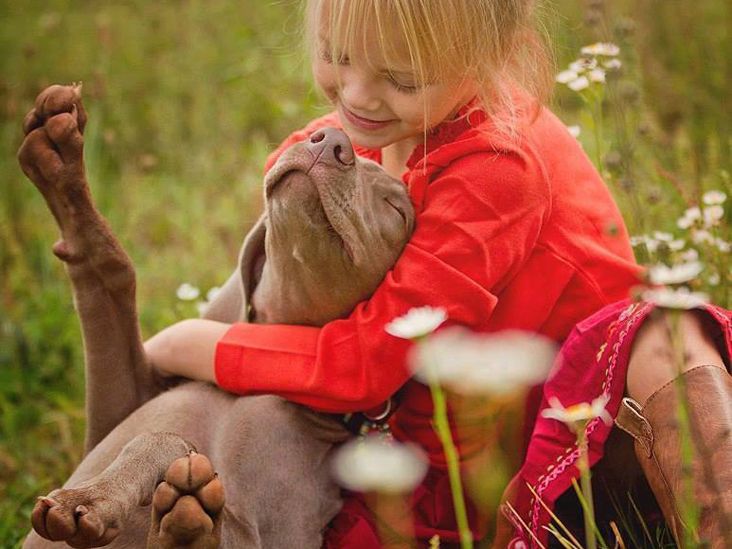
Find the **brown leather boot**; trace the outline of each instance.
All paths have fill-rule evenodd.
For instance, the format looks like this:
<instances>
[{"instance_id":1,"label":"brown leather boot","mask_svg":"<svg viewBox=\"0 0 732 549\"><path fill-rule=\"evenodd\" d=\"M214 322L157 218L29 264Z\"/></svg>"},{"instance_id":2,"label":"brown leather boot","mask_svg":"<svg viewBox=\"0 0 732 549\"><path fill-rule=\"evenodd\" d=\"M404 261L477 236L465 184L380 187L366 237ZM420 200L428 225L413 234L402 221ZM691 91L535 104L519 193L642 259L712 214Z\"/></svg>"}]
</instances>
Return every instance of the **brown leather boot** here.
<instances>
[{"instance_id":1,"label":"brown leather boot","mask_svg":"<svg viewBox=\"0 0 732 549\"><path fill-rule=\"evenodd\" d=\"M677 380L683 380L691 427L694 458L691 467L694 503L699 507L700 518L698 532L699 539L709 542L708 547L719 549L732 547L732 377L719 366L705 365L688 370L650 396L643 408L632 398L624 398L615 422L618 427L631 435L635 440L635 452L668 525L681 548L685 529L678 505L683 497L684 486L680 445L680 431L677 416L678 405Z\"/></svg>"}]
</instances>

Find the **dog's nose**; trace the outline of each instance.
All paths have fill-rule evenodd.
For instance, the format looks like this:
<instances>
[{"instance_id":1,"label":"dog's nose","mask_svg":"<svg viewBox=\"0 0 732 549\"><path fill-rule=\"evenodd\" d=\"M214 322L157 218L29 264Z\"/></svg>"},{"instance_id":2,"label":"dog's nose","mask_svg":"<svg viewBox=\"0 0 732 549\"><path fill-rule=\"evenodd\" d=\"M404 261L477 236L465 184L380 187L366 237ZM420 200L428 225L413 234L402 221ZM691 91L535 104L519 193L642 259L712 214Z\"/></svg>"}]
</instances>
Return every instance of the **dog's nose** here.
<instances>
[{"instance_id":1,"label":"dog's nose","mask_svg":"<svg viewBox=\"0 0 732 549\"><path fill-rule=\"evenodd\" d=\"M342 130L336 128L328 127L316 131L310 137L307 147L314 155L318 162L333 165L341 165L348 166L353 165L355 160L353 148L348 137Z\"/></svg>"}]
</instances>

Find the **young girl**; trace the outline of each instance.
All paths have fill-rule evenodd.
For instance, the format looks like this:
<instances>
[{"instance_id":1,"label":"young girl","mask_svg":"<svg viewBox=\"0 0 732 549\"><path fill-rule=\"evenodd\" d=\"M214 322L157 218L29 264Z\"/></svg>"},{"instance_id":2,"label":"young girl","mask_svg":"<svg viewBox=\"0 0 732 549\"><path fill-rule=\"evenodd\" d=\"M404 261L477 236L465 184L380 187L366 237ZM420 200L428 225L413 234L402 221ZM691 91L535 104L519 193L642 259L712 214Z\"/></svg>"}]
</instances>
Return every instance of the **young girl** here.
<instances>
[{"instance_id":1,"label":"young girl","mask_svg":"<svg viewBox=\"0 0 732 549\"><path fill-rule=\"evenodd\" d=\"M413 307L428 305L446 308L450 322L481 332L515 329L534 331L563 342L577 322L608 304L625 299L638 274L622 219L609 193L575 139L552 113L540 105L553 78L548 55L534 25L534 0L308 0L306 22L315 81L335 110L288 137L266 162L268 170L284 149L325 126L341 127L351 139L358 154L376 161L407 187L416 212L416 229L404 252L368 302L359 304L350 316L318 328L288 325L225 324L202 320L186 320L161 332L145 344L151 361L162 373L212 381L225 390L244 395L272 393L321 411L347 413L375 408L401 388L399 407L389 421L396 439L419 443L430 456L430 470L412 498L416 535L425 541L438 534L444 547L458 539L442 448L432 427L432 406L428 388L411 379L405 359L411 344L386 334L384 325ZM379 547L375 528L363 501L350 497L327 537L332 547ZM525 487L546 468L560 444L572 444L551 420L541 419L536 430L546 438L549 432L557 447L530 447L532 462L509 492L527 521L533 508ZM596 397L600 375L583 374L590 381L556 392L564 404ZM610 317L621 313L618 307L593 324L582 325L572 334L576 339L590 329L597 344ZM596 369L595 365L570 363L567 380ZM607 432L597 428L593 459L598 459ZM477 539L484 534L475 509L470 508L471 524ZM624 386L614 384L611 404L617 410ZM505 522L499 543L505 546L515 533ZM516 540L532 541L525 528L516 528ZM558 496L555 489L542 491L549 506ZM533 418L538 408L538 396L527 404ZM542 512L530 526L541 534ZM627 354L615 377L624 376ZM551 485L568 488L564 479Z\"/></svg>"}]
</instances>

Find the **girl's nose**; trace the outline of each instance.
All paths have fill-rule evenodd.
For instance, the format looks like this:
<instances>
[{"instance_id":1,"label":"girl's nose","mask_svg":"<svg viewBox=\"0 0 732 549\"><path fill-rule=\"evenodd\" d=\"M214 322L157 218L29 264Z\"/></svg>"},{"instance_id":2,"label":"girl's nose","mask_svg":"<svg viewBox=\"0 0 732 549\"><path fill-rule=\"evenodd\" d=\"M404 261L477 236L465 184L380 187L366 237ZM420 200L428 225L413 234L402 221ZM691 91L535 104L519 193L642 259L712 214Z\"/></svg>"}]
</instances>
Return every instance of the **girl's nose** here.
<instances>
[{"instance_id":1,"label":"girl's nose","mask_svg":"<svg viewBox=\"0 0 732 549\"><path fill-rule=\"evenodd\" d=\"M349 109L359 111L355 114L363 114L376 111L380 107L381 101L379 95L377 83L366 75L351 69L342 75L341 86L340 93L343 101Z\"/></svg>"}]
</instances>

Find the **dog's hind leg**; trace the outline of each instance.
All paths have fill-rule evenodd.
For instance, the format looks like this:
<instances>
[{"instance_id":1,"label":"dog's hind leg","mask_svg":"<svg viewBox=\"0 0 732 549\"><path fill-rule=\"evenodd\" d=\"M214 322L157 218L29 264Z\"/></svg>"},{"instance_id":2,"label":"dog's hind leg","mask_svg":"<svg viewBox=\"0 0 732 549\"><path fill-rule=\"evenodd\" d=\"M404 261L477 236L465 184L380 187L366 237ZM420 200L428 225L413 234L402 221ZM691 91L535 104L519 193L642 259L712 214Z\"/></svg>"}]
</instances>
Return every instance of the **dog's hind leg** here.
<instances>
[{"instance_id":1,"label":"dog's hind leg","mask_svg":"<svg viewBox=\"0 0 732 549\"><path fill-rule=\"evenodd\" d=\"M146 361L139 331L135 300L135 274L130 260L93 204L86 178L83 157L83 132L86 116L80 97L79 86L50 86L38 96L35 107L26 118L24 125L26 136L18 154L21 167L43 195L61 230L61 240L54 245L54 253L65 262L73 287L75 303L81 322L84 341L86 369L86 453L90 450L124 418L159 391L159 387L153 372Z\"/></svg>"},{"instance_id":2,"label":"dog's hind leg","mask_svg":"<svg viewBox=\"0 0 732 549\"><path fill-rule=\"evenodd\" d=\"M38 536L53 541L64 541L74 547L95 547L109 544L118 537L129 515L140 506L148 505L152 501L154 489L163 479L170 465L178 458L188 456L193 449L192 445L179 436L171 433L157 432L138 435L126 445L114 461L99 474L72 487L58 489L38 499L32 514L33 527ZM29 537L28 546L38 546L33 537ZM220 503L223 507L223 498Z\"/></svg>"}]
</instances>

